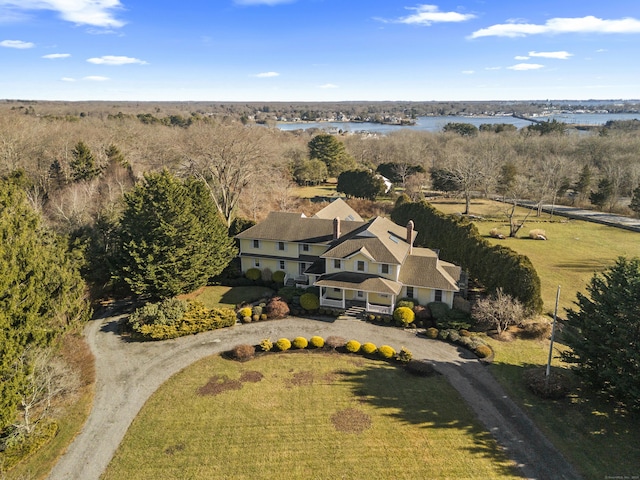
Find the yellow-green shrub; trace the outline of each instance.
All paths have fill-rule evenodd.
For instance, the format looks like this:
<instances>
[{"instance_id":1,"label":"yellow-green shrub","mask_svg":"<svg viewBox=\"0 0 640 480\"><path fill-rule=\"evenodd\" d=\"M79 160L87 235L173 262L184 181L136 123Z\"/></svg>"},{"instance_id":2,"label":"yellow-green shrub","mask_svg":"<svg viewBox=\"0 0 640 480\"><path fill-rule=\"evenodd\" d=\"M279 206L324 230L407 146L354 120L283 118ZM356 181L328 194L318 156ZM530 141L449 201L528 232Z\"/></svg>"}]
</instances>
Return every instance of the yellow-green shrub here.
<instances>
[{"instance_id":1,"label":"yellow-green shrub","mask_svg":"<svg viewBox=\"0 0 640 480\"><path fill-rule=\"evenodd\" d=\"M276 271L271 275L271 279L273 282L280 283L284 283L284 281L286 274L284 271Z\"/></svg>"},{"instance_id":2,"label":"yellow-green shrub","mask_svg":"<svg viewBox=\"0 0 640 480\"><path fill-rule=\"evenodd\" d=\"M291 342L289 339L285 338L281 338L275 343L276 348L280 351L286 351L290 349L291 347Z\"/></svg>"},{"instance_id":3,"label":"yellow-green shrub","mask_svg":"<svg viewBox=\"0 0 640 480\"><path fill-rule=\"evenodd\" d=\"M260 279L262 274L259 268L251 268L246 271L245 275L247 279L256 281L256 280Z\"/></svg>"},{"instance_id":4,"label":"yellow-green shrub","mask_svg":"<svg viewBox=\"0 0 640 480\"><path fill-rule=\"evenodd\" d=\"M434 339L438 338L438 329L433 327L429 327L431 328L427 328L425 332L425 335L427 338Z\"/></svg>"},{"instance_id":5,"label":"yellow-green shrub","mask_svg":"<svg viewBox=\"0 0 640 480\"><path fill-rule=\"evenodd\" d=\"M397 353L396 359L401 362L404 363L409 363L412 359L412 355L411 351L410 351L403 346L398 354Z\"/></svg>"},{"instance_id":6,"label":"yellow-green shrub","mask_svg":"<svg viewBox=\"0 0 640 480\"><path fill-rule=\"evenodd\" d=\"M368 342L364 343L361 347L361 351L366 354L369 355L374 354L377 350L377 348L375 344Z\"/></svg>"},{"instance_id":7,"label":"yellow-green shrub","mask_svg":"<svg viewBox=\"0 0 640 480\"><path fill-rule=\"evenodd\" d=\"M415 314L412 309L407 306L402 306L395 309L393 315L394 319L399 322L406 326L412 323L415 319Z\"/></svg>"},{"instance_id":8,"label":"yellow-green shrub","mask_svg":"<svg viewBox=\"0 0 640 480\"><path fill-rule=\"evenodd\" d=\"M312 293L305 293L300 296L300 306L304 309L308 311L314 311L319 308L320 304L318 296Z\"/></svg>"},{"instance_id":9,"label":"yellow-green shrub","mask_svg":"<svg viewBox=\"0 0 640 480\"><path fill-rule=\"evenodd\" d=\"M486 358L490 356L491 356L492 352L491 348L487 345L479 345L475 350L476 355L481 358Z\"/></svg>"},{"instance_id":10,"label":"yellow-green shrub","mask_svg":"<svg viewBox=\"0 0 640 480\"><path fill-rule=\"evenodd\" d=\"M389 359L393 358L396 354L395 350L391 347L387 345L382 345L384 346L379 347L377 351L379 356L380 356L385 359Z\"/></svg>"},{"instance_id":11,"label":"yellow-green shrub","mask_svg":"<svg viewBox=\"0 0 640 480\"><path fill-rule=\"evenodd\" d=\"M252 308L248 307L243 307L245 308L241 308L238 312L238 316L241 318L248 317L252 316L253 313Z\"/></svg>"},{"instance_id":12,"label":"yellow-green shrub","mask_svg":"<svg viewBox=\"0 0 640 480\"><path fill-rule=\"evenodd\" d=\"M308 346L308 342L306 338L304 337L297 337L293 340L292 344L293 348L298 349L304 349Z\"/></svg>"},{"instance_id":13,"label":"yellow-green shrub","mask_svg":"<svg viewBox=\"0 0 640 480\"><path fill-rule=\"evenodd\" d=\"M314 336L310 338L309 343L312 347L317 348L321 348L324 346L325 342L323 338L319 336Z\"/></svg>"},{"instance_id":14,"label":"yellow-green shrub","mask_svg":"<svg viewBox=\"0 0 640 480\"><path fill-rule=\"evenodd\" d=\"M354 340L351 340L346 343L345 348L348 352L352 353L356 353L361 350L361 345L358 341Z\"/></svg>"},{"instance_id":15,"label":"yellow-green shrub","mask_svg":"<svg viewBox=\"0 0 640 480\"><path fill-rule=\"evenodd\" d=\"M262 340L259 345L262 351L267 352L273 349L273 343L270 338L269 340L268 338Z\"/></svg>"}]
</instances>

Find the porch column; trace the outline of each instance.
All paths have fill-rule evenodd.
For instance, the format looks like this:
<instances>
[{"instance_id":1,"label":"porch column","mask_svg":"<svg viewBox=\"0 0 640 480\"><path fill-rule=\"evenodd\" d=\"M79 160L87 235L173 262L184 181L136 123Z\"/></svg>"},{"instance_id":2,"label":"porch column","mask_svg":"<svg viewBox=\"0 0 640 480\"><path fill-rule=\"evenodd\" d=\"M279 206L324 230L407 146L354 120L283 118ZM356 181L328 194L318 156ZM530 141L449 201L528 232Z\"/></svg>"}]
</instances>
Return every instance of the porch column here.
<instances>
[{"instance_id":1,"label":"porch column","mask_svg":"<svg viewBox=\"0 0 640 480\"><path fill-rule=\"evenodd\" d=\"M342 307L340 308L346 308L345 299L345 289L341 289L342 297Z\"/></svg>"}]
</instances>

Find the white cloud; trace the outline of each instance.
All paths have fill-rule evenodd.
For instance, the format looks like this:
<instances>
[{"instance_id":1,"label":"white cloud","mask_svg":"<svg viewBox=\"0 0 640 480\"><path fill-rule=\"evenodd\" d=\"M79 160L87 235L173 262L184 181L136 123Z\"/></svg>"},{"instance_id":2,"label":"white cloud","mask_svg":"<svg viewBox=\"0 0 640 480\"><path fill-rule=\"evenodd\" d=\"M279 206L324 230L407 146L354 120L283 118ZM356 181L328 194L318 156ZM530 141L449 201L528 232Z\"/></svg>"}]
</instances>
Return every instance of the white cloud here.
<instances>
[{"instance_id":1,"label":"white cloud","mask_svg":"<svg viewBox=\"0 0 640 480\"><path fill-rule=\"evenodd\" d=\"M264 72L253 75L251 76L258 78L271 78L280 76L281 75L277 72L271 71L269 72Z\"/></svg>"},{"instance_id":2,"label":"white cloud","mask_svg":"<svg viewBox=\"0 0 640 480\"><path fill-rule=\"evenodd\" d=\"M536 70L542 68L544 68L544 65L538 64L522 63L507 67L507 69L519 71Z\"/></svg>"},{"instance_id":3,"label":"white cloud","mask_svg":"<svg viewBox=\"0 0 640 480\"><path fill-rule=\"evenodd\" d=\"M118 28L123 26L124 22L115 18L114 11L123 8L119 0L0 0L0 7L6 7L5 10L12 12L14 16L19 17L21 11L38 10L46 10L58 12L61 18L67 21L82 25L90 25L100 27Z\"/></svg>"},{"instance_id":4,"label":"white cloud","mask_svg":"<svg viewBox=\"0 0 640 480\"><path fill-rule=\"evenodd\" d=\"M601 48L602 49L598 49L597 48L596 53L603 53L608 51L607 49Z\"/></svg>"},{"instance_id":5,"label":"white cloud","mask_svg":"<svg viewBox=\"0 0 640 480\"><path fill-rule=\"evenodd\" d=\"M18 40L4 40L0 42L0 46L2 47L20 49L27 49L35 47L35 44L30 42L26 42Z\"/></svg>"},{"instance_id":6,"label":"white cloud","mask_svg":"<svg viewBox=\"0 0 640 480\"><path fill-rule=\"evenodd\" d=\"M465 70L460 73L467 75L471 75L475 73L475 71L473 70Z\"/></svg>"},{"instance_id":7,"label":"white cloud","mask_svg":"<svg viewBox=\"0 0 640 480\"><path fill-rule=\"evenodd\" d=\"M577 18L553 18L549 20L544 24L533 24L516 22L512 22L504 24L498 24L472 32L471 38L475 38L491 36L514 37L524 37L528 35L543 34L584 33L606 34L625 33L640 33L640 20L629 17L615 20L610 20L602 19L592 16L588 16Z\"/></svg>"},{"instance_id":8,"label":"white cloud","mask_svg":"<svg viewBox=\"0 0 640 480\"><path fill-rule=\"evenodd\" d=\"M81 79L83 80L90 81L94 81L101 82L111 80L107 77L101 76L86 76Z\"/></svg>"},{"instance_id":9,"label":"white cloud","mask_svg":"<svg viewBox=\"0 0 640 480\"><path fill-rule=\"evenodd\" d=\"M233 0L236 5L250 6L257 5L264 5L273 6L283 4L292 3L296 0Z\"/></svg>"},{"instance_id":10,"label":"white cloud","mask_svg":"<svg viewBox=\"0 0 640 480\"><path fill-rule=\"evenodd\" d=\"M529 60L530 57L526 56L521 56L519 55L514 57L515 60Z\"/></svg>"},{"instance_id":11,"label":"white cloud","mask_svg":"<svg viewBox=\"0 0 640 480\"><path fill-rule=\"evenodd\" d=\"M63 77L62 76L61 81L68 82L76 82L76 80L75 78L67 77Z\"/></svg>"},{"instance_id":12,"label":"white cloud","mask_svg":"<svg viewBox=\"0 0 640 480\"><path fill-rule=\"evenodd\" d=\"M495 66L497 67L485 67L485 70L492 71L496 70L500 70L503 68L499 66Z\"/></svg>"},{"instance_id":13,"label":"white cloud","mask_svg":"<svg viewBox=\"0 0 640 480\"><path fill-rule=\"evenodd\" d=\"M332 89L339 88L338 85L332 84L333 83L328 83L326 84L321 85L317 88L326 89Z\"/></svg>"},{"instance_id":14,"label":"white cloud","mask_svg":"<svg viewBox=\"0 0 640 480\"><path fill-rule=\"evenodd\" d=\"M544 52L540 52L530 51L529 54L530 57L538 57L545 58L558 59L565 60L574 55L566 51Z\"/></svg>"},{"instance_id":15,"label":"white cloud","mask_svg":"<svg viewBox=\"0 0 640 480\"><path fill-rule=\"evenodd\" d=\"M67 58L71 56L71 54L63 53L53 53L55 54L51 54L43 55L42 58L47 59L58 59Z\"/></svg>"},{"instance_id":16,"label":"white cloud","mask_svg":"<svg viewBox=\"0 0 640 480\"><path fill-rule=\"evenodd\" d=\"M146 65L148 63L144 61L136 58L121 56L116 56L106 55L108 56L96 57L87 59L87 62L100 65L119 66L119 65L134 64Z\"/></svg>"},{"instance_id":17,"label":"white cloud","mask_svg":"<svg viewBox=\"0 0 640 480\"><path fill-rule=\"evenodd\" d=\"M428 5L422 4L415 7L406 7L407 10L416 11L413 14L393 20L385 20L381 19L381 21L387 22L429 26L433 23L452 22L463 22L475 18L475 15L471 14L464 14L456 12L445 12L439 11L439 7L435 5Z\"/></svg>"}]
</instances>

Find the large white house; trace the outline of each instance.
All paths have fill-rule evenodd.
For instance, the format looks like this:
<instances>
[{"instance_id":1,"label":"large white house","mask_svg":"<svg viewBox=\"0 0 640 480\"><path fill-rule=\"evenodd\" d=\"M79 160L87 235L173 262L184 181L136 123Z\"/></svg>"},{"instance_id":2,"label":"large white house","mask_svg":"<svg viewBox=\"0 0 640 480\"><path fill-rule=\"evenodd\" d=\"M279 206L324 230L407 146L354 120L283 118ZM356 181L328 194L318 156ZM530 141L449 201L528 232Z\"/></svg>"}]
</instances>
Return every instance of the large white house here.
<instances>
[{"instance_id":1,"label":"large white house","mask_svg":"<svg viewBox=\"0 0 640 480\"><path fill-rule=\"evenodd\" d=\"M262 222L237 235L240 245L240 256L243 273L252 268L286 272L285 283L304 287L317 286L320 290L320 306L346 308L352 305L360 305L370 312L391 314L398 298L408 297L423 305L437 300L452 306L455 293L459 291L461 268L439 259L437 253L430 249L413 247L416 233L411 222L404 228L383 217L378 217L366 222L342 200L338 199L311 218L299 213L273 212Z\"/></svg>"}]
</instances>

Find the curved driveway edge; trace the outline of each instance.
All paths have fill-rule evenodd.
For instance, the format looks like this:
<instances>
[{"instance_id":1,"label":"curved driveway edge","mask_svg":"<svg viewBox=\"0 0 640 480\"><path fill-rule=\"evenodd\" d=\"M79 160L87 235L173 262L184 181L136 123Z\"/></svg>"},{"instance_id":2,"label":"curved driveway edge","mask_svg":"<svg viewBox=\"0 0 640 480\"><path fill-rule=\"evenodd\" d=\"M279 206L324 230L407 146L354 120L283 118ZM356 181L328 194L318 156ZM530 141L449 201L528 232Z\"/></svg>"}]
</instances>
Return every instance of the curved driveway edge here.
<instances>
[{"instance_id":1,"label":"curved driveway edge","mask_svg":"<svg viewBox=\"0 0 640 480\"><path fill-rule=\"evenodd\" d=\"M320 335L325 338L334 335L382 344L407 347L416 359L431 361L437 370L444 375L475 412L481 422L516 463L523 477L535 479L580 479L579 475L518 407L509 399L504 391L483 365L471 354L446 343L417 337L414 333L395 328L377 326L356 320L337 320L333 322L296 318L255 323L218 330L161 342L126 342L117 333L119 316L92 320L85 329L85 335L95 357L96 367L96 392L92 410L84 427L50 473L49 480L97 480L107 467L131 423L151 394L171 376L201 358L225 351L240 343L255 344L266 338Z\"/></svg>"}]
</instances>

